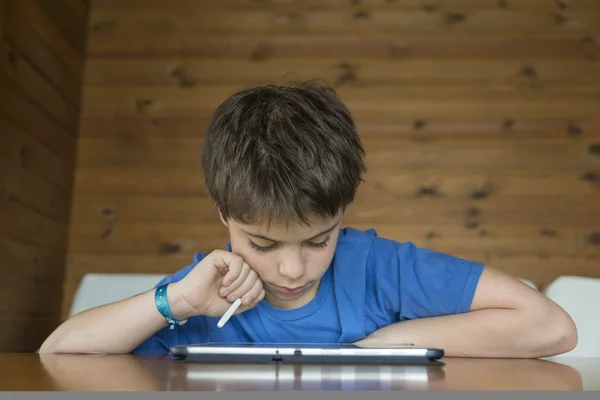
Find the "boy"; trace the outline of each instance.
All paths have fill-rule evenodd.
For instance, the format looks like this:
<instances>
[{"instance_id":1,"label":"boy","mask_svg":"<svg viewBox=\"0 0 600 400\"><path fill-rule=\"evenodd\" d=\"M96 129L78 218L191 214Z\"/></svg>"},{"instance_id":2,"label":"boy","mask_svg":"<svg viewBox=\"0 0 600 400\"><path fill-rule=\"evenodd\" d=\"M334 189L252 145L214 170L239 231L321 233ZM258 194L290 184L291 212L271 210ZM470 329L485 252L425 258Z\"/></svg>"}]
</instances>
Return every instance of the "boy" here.
<instances>
[{"instance_id":1,"label":"boy","mask_svg":"<svg viewBox=\"0 0 600 400\"><path fill-rule=\"evenodd\" d=\"M577 343L577 333L572 320L559 306L521 282L488 266L377 237L374 231L362 232L340 228L344 210L353 200L364 169L362 146L349 112L331 89L307 82L296 86L270 86L250 88L235 93L217 109L205 135L202 157L206 185L217 206L222 221L231 234L228 250L196 255L193 264L159 282L156 289L122 301L82 312L61 324L44 343L39 352L129 353L167 353L169 347L178 344L210 342L354 342L360 345L407 343L444 349L447 356L495 357L542 357L570 351ZM217 328L217 322L236 298L244 299L241 307L223 328Z\"/></svg>"}]
</instances>

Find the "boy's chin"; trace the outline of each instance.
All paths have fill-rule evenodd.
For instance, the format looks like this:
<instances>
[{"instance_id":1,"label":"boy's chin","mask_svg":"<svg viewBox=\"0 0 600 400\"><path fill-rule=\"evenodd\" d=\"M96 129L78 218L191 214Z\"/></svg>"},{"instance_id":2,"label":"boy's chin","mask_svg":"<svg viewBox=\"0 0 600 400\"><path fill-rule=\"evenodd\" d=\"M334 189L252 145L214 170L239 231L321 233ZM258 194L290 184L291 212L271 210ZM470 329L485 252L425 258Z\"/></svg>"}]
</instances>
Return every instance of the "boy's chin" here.
<instances>
[{"instance_id":1,"label":"boy's chin","mask_svg":"<svg viewBox=\"0 0 600 400\"><path fill-rule=\"evenodd\" d=\"M265 299L269 304L276 308L283 309L293 309L301 307L307 304L315 298L319 286L318 282L313 282L307 289L297 294L287 294L265 287L265 293L266 291Z\"/></svg>"}]
</instances>

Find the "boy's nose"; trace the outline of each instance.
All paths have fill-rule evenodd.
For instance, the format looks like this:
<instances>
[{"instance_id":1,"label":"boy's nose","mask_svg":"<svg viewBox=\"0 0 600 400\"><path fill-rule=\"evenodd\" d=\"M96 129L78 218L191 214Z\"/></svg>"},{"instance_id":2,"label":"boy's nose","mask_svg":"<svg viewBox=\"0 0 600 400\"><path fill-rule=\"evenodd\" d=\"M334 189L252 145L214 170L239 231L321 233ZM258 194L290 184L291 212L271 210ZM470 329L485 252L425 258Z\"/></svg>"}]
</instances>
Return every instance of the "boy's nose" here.
<instances>
[{"instance_id":1,"label":"boy's nose","mask_svg":"<svg viewBox=\"0 0 600 400\"><path fill-rule=\"evenodd\" d=\"M299 279L304 273L304 265L300 255L288 255L285 259L280 262L279 271L281 275L293 280Z\"/></svg>"}]
</instances>

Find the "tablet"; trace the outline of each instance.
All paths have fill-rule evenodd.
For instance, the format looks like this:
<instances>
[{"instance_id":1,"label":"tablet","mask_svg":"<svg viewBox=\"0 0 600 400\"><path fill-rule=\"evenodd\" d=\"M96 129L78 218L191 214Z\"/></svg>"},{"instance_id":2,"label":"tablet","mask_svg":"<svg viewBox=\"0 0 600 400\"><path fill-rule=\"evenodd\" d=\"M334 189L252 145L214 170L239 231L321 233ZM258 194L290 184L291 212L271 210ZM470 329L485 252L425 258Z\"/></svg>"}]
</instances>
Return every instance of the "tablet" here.
<instances>
[{"instance_id":1,"label":"tablet","mask_svg":"<svg viewBox=\"0 0 600 400\"><path fill-rule=\"evenodd\" d=\"M180 345L172 347L169 351L176 361L207 363L272 363L295 364L364 364L387 365L444 365L439 360L443 357L444 353L442 349L428 348L421 348L410 345L400 345L376 347L359 347L349 343L328 343L324 344L316 343L205 343L190 345Z\"/></svg>"}]
</instances>

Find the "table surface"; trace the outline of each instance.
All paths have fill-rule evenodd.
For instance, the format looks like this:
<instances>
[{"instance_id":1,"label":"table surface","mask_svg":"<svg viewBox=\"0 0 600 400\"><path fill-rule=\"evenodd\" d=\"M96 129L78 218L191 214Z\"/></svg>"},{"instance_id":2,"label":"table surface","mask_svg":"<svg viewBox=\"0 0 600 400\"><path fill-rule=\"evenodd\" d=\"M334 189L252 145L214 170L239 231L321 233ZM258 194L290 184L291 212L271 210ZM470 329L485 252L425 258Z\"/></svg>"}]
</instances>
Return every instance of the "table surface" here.
<instances>
[{"instance_id":1,"label":"table surface","mask_svg":"<svg viewBox=\"0 0 600 400\"><path fill-rule=\"evenodd\" d=\"M478 359L444 358L445 366L375 366L311 365L197 364L174 362L167 356L93 355L66 355L6 353L0 355L0 390L22 391L59 390L93 391L104 390L126 391L131 390L151 391L174 390L220 391L233 390L486 390L600 390L600 358L557 358L549 360L525 359Z\"/></svg>"}]
</instances>

